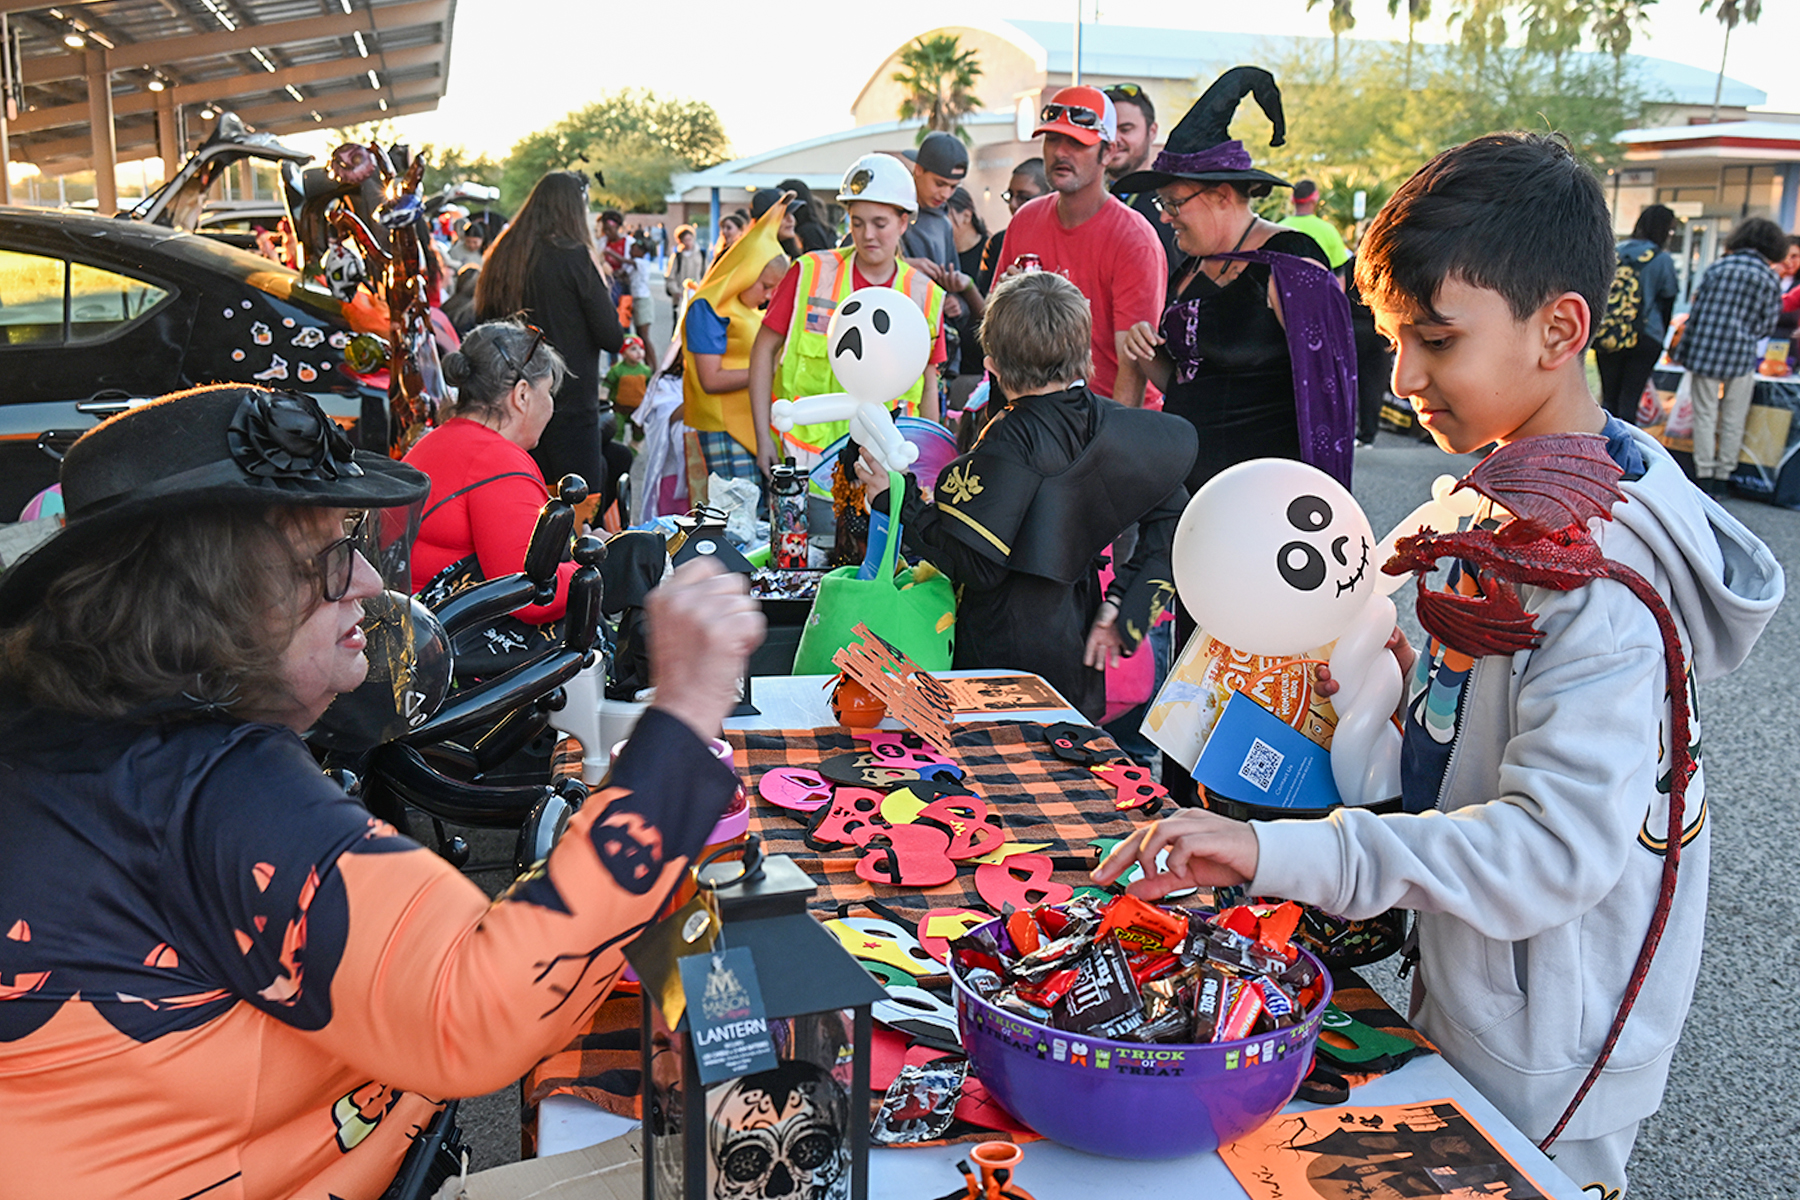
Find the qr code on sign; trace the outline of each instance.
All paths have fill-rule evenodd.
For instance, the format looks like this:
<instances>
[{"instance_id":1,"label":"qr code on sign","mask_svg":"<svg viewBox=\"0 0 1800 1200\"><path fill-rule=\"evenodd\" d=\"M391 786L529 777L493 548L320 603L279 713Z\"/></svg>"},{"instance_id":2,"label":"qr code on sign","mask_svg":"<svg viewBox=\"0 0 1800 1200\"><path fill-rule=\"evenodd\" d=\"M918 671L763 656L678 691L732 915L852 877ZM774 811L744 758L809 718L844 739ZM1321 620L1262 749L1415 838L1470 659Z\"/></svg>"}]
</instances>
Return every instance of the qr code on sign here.
<instances>
[{"instance_id":1,"label":"qr code on sign","mask_svg":"<svg viewBox=\"0 0 1800 1200\"><path fill-rule=\"evenodd\" d=\"M1285 756L1280 752L1260 739L1253 739L1252 744L1238 773L1241 777L1265 793L1272 787Z\"/></svg>"}]
</instances>

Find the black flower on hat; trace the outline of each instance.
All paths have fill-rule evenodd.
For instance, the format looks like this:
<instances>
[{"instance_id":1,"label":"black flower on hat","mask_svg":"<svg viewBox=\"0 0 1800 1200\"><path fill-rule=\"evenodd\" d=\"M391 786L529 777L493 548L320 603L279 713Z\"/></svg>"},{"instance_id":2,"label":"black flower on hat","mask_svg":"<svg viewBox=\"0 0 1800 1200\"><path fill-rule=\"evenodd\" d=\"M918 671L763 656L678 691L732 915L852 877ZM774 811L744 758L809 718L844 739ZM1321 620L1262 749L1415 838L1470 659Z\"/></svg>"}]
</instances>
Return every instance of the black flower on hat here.
<instances>
[{"instance_id":1,"label":"black flower on hat","mask_svg":"<svg viewBox=\"0 0 1800 1200\"><path fill-rule=\"evenodd\" d=\"M227 441L233 460L248 474L264 478L327 481L363 475L363 469L354 462L351 442L312 397L296 392L257 392L244 397L227 430Z\"/></svg>"}]
</instances>

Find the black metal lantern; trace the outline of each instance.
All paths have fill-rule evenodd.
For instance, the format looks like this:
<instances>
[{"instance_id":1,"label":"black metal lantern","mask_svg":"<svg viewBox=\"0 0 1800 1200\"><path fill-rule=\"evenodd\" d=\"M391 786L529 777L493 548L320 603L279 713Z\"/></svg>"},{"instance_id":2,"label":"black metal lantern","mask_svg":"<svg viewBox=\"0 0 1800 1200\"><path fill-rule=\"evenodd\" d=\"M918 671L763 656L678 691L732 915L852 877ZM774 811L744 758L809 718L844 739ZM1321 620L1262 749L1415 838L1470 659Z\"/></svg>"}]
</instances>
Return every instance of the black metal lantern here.
<instances>
[{"instance_id":1,"label":"black metal lantern","mask_svg":"<svg viewBox=\"0 0 1800 1200\"><path fill-rule=\"evenodd\" d=\"M644 1200L867 1200L869 1152L871 1005L885 996L883 989L806 909L818 886L785 855L763 858L753 835L741 861L702 865L699 896L627 948L627 956L643 981ZM751 975L749 990L760 993L760 1017L725 1022L727 1035L763 1025L774 1053L744 1073L720 1077L716 1063L703 1079L702 1056L714 1051L721 1028L708 1018L744 1000L740 977ZM682 991L683 958L707 973L704 991ZM734 973L721 956L733 957L741 966ZM742 969L746 950L754 971Z\"/></svg>"}]
</instances>

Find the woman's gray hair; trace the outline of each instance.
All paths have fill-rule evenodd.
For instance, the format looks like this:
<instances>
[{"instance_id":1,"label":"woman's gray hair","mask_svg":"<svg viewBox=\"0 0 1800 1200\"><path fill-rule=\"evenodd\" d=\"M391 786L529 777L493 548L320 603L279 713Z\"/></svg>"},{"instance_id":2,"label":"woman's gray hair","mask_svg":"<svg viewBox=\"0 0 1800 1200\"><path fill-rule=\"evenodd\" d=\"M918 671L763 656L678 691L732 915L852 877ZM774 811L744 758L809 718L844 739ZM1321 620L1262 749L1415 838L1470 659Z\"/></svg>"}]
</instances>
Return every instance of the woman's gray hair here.
<instances>
[{"instance_id":1,"label":"woman's gray hair","mask_svg":"<svg viewBox=\"0 0 1800 1200\"><path fill-rule=\"evenodd\" d=\"M452 415L467 417L497 417L506 396L521 377L534 383L549 375L552 393L560 387L567 372L563 358L549 342L517 317L486 322L474 327L462 342L461 348L446 355L441 362L445 381L459 390Z\"/></svg>"}]
</instances>

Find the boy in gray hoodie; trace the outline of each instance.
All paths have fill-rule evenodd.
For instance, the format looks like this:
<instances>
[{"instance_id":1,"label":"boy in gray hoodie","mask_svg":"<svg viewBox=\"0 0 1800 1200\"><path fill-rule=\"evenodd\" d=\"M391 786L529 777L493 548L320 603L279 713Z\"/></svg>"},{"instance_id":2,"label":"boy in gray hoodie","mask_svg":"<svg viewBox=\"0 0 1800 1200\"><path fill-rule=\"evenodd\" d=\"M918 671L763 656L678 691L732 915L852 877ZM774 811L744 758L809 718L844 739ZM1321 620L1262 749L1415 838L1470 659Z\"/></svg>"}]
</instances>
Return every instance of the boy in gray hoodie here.
<instances>
[{"instance_id":1,"label":"boy in gray hoodie","mask_svg":"<svg viewBox=\"0 0 1800 1200\"><path fill-rule=\"evenodd\" d=\"M1650 609L1620 584L1604 579L1565 592L1521 585L1517 595L1543 637L1535 649L1472 659L1435 643L1417 657L1397 629L1389 644L1411 679L1404 705L1403 812L1386 816L1344 807L1325 820L1240 823L1192 809L1139 830L1094 872L1106 884L1138 862L1146 874L1130 891L1151 898L1185 887L1247 884L1254 895L1291 898L1357 919L1400 905L1417 910L1420 956L1411 1016L1457 1069L1530 1137L1548 1136L1598 1057L1657 906L1668 826L1667 768L1672 757L1664 643ZM1599 183L1553 136L1491 135L1442 153L1394 194L1364 240L1357 280L1396 356L1393 383L1443 449L1457 454L1546 434L1603 434L1626 500L1588 526L1601 554L1647 578L1672 611L1687 662L1690 692L1740 666L1783 596L1783 573L1766 546L1690 483L1657 442L1599 408L1585 383L1584 352L1614 269L1610 222ZM1609 1061L1551 1151L1569 1177L1608 1198L1624 1193L1626 1161L1641 1120L1657 1110L1699 969L1710 862L1705 773L1697 769L1688 786L1677 885L1659 948ZM1446 587L1470 593L1473 575L1452 566ZM1697 706L1688 738L1697 758L1701 741Z\"/></svg>"}]
</instances>

